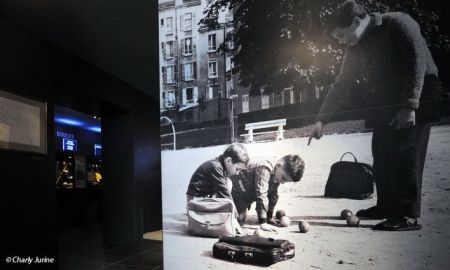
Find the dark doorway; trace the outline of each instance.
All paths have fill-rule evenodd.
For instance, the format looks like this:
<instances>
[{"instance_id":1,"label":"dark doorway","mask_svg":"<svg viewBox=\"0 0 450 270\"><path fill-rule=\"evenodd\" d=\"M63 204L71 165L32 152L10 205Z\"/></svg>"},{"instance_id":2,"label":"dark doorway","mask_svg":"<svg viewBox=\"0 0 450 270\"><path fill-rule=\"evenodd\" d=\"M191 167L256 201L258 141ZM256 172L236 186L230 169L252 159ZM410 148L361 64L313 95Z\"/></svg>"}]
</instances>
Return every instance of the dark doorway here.
<instances>
[{"instance_id":1,"label":"dark doorway","mask_svg":"<svg viewBox=\"0 0 450 270\"><path fill-rule=\"evenodd\" d=\"M96 115L90 115L65 107L55 106L55 131L56 185L58 223L58 228L62 229L91 226L94 225L100 226L102 221L103 170L102 148L101 137L101 117Z\"/></svg>"}]
</instances>

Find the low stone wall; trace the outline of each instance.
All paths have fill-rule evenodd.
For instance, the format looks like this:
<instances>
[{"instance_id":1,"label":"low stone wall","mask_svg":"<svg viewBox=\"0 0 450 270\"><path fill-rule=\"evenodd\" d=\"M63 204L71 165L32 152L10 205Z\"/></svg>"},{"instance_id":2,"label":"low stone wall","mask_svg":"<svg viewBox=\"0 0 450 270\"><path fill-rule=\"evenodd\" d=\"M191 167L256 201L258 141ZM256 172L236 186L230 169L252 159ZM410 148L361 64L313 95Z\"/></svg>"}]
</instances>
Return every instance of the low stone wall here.
<instances>
[{"instance_id":1,"label":"low stone wall","mask_svg":"<svg viewBox=\"0 0 450 270\"><path fill-rule=\"evenodd\" d=\"M177 149L203 147L215 145L220 145L229 143L228 126L222 126L224 125L206 128L177 132ZM350 120L346 121L332 122L325 125L323 131L324 135L337 134L344 134L366 132L371 132L371 129L365 128L363 120ZM313 125L309 125L299 128L294 128L285 130L284 137L286 139L291 138L308 137L311 133ZM255 141L271 141L275 140L275 132L272 133L264 134L254 136ZM432 125L450 125L450 117L441 118L441 121ZM160 139L163 144L172 142L172 136L165 136ZM245 142L245 138L242 136L237 136L236 141L239 142ZM172 149L172 145L167 145L166 147L162 147L162 149Z\"/></svg>"}]
</instances>

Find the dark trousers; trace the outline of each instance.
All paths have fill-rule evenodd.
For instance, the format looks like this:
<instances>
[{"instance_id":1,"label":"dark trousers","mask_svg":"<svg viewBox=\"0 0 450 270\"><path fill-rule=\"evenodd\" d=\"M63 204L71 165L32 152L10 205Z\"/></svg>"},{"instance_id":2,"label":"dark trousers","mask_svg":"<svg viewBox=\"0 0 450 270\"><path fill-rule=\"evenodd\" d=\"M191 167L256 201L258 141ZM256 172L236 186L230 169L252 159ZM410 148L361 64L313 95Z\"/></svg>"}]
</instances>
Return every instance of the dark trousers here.
<instances>
[{"instance_id":1,"label":"dark trousers","mask_svg":"<svg viewBox=\"0 0 450 270\"><path fill-rule=\"evenodd\" d=\"M397 130L392 127L386 127L376 128L373 133L372 141L373 165L374 176L377 190L377 206L385 213L387 217L398 217L405 216L413 218L420 218L422 177L430 131L430 124L419 124L414 127L405 129Z\"/></svg>"}]
</instances>

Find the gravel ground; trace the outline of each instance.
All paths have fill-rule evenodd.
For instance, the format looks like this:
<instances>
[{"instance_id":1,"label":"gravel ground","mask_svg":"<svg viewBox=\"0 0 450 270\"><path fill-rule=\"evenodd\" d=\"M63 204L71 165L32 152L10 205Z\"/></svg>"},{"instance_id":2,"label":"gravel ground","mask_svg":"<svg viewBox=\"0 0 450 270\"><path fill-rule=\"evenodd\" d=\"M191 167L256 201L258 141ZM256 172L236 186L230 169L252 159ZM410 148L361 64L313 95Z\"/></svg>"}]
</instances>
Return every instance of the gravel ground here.
<instances>
[{"instance_id":1,"label":"gravel ground","mask_svg":"<svg viewBox=\"0 0 450 270\"><path fill-rule=\"evenodd\" d=\"M419 221L424 226L421 231L399 232L380 232L371 230L372 226L380 220L362 220L360 228L347 227L344 220L339 219L341 210L347 208L355 212L359 209L375 205L376 196L366 200L332 199L324 198L323 194L330 166L339 159L344 152L352 151L361 162L372 163L370 148L371 133L359 133L324 136L321 140L315 141L308 147L306 138L287 139L282 141L248 144L246 146L252 158L267 156L280 156L291 153L298 153L305 161L307 166L301 183L288 183L280 186L280 199L276 209L283 209L292 220L291 225L267 236L280 239L287 239L296 244L296 254L295 258L272 265L267 269L447 269L450 264L450 233L448 229L450 221L450 126L438 126L432 128L424 174L422 197L422 216ZM222 146L162 152L164 269L193 269L259 269L263 267L238 264L212 258L212 246L218 239L195 237L187 234L187 218L185 214L185 193L190 176L201 163L220 154L226 146ZM256 213L253 207L250 211L250 221L244 229L251 235L256 227ZM307 220L311 226L309 233L299 233L297 228L298 220Z\"/></svg>"}]
</instances>

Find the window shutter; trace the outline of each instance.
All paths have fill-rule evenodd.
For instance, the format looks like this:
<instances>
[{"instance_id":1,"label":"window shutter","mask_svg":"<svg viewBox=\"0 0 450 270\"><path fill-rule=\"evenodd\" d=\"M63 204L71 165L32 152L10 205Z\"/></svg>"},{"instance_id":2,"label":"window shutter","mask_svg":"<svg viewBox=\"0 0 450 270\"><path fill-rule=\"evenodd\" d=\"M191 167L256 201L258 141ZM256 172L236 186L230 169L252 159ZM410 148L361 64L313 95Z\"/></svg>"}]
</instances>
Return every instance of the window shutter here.
<instances>
[{"instance_id":1,"label":"window shutter","mask_svg":"<svg viewBox=\"0 0 450 270\"><path fill-rule=\"evenodd\" d=\"M193 90L193 101L194 103L198 103L198 87L194 87Z\"/></svg>"},{"instance_id":2,"label":"window shutter","mask_svg":"<svg viewBox=\"0 0 450 270\"><path fill-rule=\"evenodd\" d=\"M182 105L185 106L186 104L186 88L182 89Z\"/></svg>"},{"instance_id":3,"label":"window shutter","mask_svg":"<svg viewBox=\"0 0 450 270\"><path fill-rule=\"evenodd\" d=\"M171 57L174 57L174 51L175 45L173 41L172 42L170 48L170 52L169 53Z\"/></svg>"},{"instance_id":4,"label":"window shutter","mask_svg":"<svg viewBox=\"0 0 450 270\"><path fill-rule=\"evenodd\" d=\"M209 61L208 64L208 78L211 78L212 76L212 62Z\"/></svg>"},{"instance_id":5,"label":"window shutter","mask_svg":"<svg viewBox=\"0 0 450 270\"><path fill-rule=\"evenodd\" d=\"M185 55L185 39L181 39L181 47L182 55Z\"/></svg>"},{"instance_id":6,"label":"window shutter","mask_svg":"<svg viewBox=\"0 0 450 270\"><path fill-rule=\"evenodd\" d=\"M174 74L173 72L173 77L174 81L177 81L179 77L178 76L178 65L174 65L173 68Z\"/></svg>"},{"instance_id":7,"label":"window shutter","mask_svg":"<svg viewBox=\"0 0 450 270\"><path fill-rule=\"evenodd\" d=\"M163 83L167 83L167 72L166 67L162 67L163 79Z\"/></svg>"},{"instance_id":8,"label":"window shutter","mask_svg":"<svg viewBox=\"0 0 450 270\"><path fill-rule=\"evenodd\" d=\"M197 79L197 62L193 62L193 73L194 79Z\"/></svg>"},{"instance_id":9,"label":"window shutter","mask_svg":"<svg viewBox=\"0 0 450 270\"><path fill-rule=\"evenodd\" d=\"M161 42L162 54L164 59L166 56L166 50L165 43L163 42Z\"/></svg>"},{"instance_id":10,"label":"window shutter","mask_svg":"<svg viewBox=\"0 0 450 270\"><path fill-rule=\"evenodd\" d=\"M195 54L196 52L196 38L194 37L192 37L192 42L191 40L192 46L192 53Z\"/></svg>"},{"instance_id":11,"label":"window shutter","mask_svg":"<svg viewBox=\"0 0 450 270\"><path fill-rule=\"evenodd\" d=\"M184 19L183 15L180 15L180 30L182 31L186 30L184 28Z\"/></svg>"},{"instance_id":12,"label":"window shutter","mask_svg":"<svg viewBox=\"0 0 450 270\"><path fill-rule=\"evenodd\" d=\"M192 18L191 16L192 20L192 29L193 31L196 25L195 14L195 13L192 13Z\"/></svg>"},{"instance_id":13,"label":"window shutter","mask_svg":"<svg viewBox=\"0 0 450 270\"><path fill-rule=\"evenodd\" d=\"M181 80L184 81L185 81L186 75L186 71L187 67L186 64L184 64L182 65Z\"/></svg>"},{"instance_id":14,"label":"window shutter","mask_svg":"<svg viewBox=\"0 0 450 270\"><path fill-rule=\"evenodd\" d=\"M226 57L226 65L225 63L226 68L226 72L230 71L231 69L231 57L227 56Z\"/></svg>"}]
</instances>

